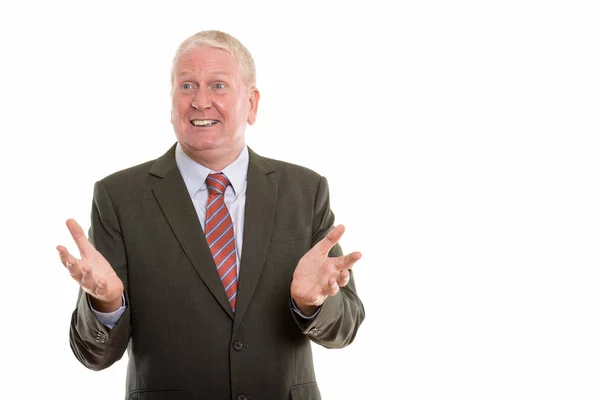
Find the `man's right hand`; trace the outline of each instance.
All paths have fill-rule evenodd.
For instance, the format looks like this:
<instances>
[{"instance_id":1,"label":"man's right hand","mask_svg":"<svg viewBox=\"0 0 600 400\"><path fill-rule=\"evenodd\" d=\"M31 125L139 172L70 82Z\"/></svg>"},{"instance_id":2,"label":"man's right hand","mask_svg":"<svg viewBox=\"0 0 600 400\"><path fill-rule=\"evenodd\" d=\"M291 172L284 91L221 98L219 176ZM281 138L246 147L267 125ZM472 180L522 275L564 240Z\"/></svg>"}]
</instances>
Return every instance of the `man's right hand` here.
<instances>
[{"instance_id":1,"label":"man's right hand","mask_svg":"<svg viewBox=\"0 0 600 400\"><path fill-rule=\"evenodd\" d=\"M77 281L81 288L90 295L90 299L94 309L100 312L113 312L120 308L122 304L122 298L124 287L123 283L111 266L101 253L97 251L87 238L83 230L75 220L69 219L66 224L79 250L81 260L70 254L65 247L61 245L57 246L61 262L66 267L73 279Z\"/></svg>"}]
</instances>

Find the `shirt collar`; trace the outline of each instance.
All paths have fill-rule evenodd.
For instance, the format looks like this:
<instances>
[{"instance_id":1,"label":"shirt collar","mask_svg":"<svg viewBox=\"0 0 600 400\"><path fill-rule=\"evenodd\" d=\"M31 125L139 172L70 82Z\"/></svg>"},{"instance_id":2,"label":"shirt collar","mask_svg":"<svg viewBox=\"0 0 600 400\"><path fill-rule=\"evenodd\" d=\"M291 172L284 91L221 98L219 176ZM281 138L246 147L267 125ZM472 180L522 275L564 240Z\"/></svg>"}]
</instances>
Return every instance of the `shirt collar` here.
<instances>
[{"instance_id":1,"label":"shirt collar","mask_svg":"<svg viewBox=\"0 0 600 400\"><path fill-rule=\"evenodd\" d=\"M175 152L176 163L191 198L200 190L207 190L205 181L209 174L221 172L229 179L233 190L236 196L240 193L247 179L247 174L249 162L249 156L247 146L244 146L237 159L220 171L214 171L209 169L193 160L182 150L181 145L177 142Z\"/></svg>"}]
</instances>

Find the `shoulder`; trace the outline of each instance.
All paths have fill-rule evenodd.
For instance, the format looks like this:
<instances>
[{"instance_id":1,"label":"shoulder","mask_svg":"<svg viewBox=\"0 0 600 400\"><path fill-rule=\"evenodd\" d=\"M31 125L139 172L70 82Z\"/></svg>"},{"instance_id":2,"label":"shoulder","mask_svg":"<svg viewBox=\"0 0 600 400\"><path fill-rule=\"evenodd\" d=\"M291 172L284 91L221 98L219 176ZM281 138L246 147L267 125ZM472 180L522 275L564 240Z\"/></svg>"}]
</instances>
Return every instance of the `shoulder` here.
<instances>
[{"instance_id":1,"label":"shoulder","mask_svg":"<svg viewBox=\"0 0 600 400\"><path fill-rule=\"evenodd\" d=\"M295 185L304 183L307 184L316 185L325 178L319 173L308 167L281 160L267 157L260 156L253 152L251 152L250 160L260 166L265 172L269 172L272 176L280 182L286 182L295 184Z\"/></svg>"},{"instance_id":2,"label":"shoulder","mask_svg":"<svg viewBox=\"0 0 600 400\"><path fill-rule=\"evenodd\" d=\"M123 192L121 193L136 191L148 186L151 176L149 173L156 160L152 160L141 164L117 171L99 180L95 185L104 187L108 191L112 193L119 192Z\"/></svg>"},{"instance_id":3,"label":"shoulder","mask_svg":"<svg viewBox=\"0 0 600 400\"><path fill-rule=\"evenodd\" d=\"M173 146L164 154L158 158L141 163L112 173L99 180L97 184L101 185L112 191L114 190L128 192L146 188L158 179L163 177L173 171L177 171Z\"/></svg>"}]
</instances>

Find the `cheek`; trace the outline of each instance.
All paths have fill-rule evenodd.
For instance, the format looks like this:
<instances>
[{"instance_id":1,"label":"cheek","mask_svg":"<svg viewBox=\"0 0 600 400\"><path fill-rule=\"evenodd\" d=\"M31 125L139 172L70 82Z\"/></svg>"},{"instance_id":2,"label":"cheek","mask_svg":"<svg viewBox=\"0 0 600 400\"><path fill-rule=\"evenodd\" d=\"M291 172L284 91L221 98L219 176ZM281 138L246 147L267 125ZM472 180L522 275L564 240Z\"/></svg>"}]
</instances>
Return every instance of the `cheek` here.
<instances>
[{"instance_id":1,"label":"cheek","mask_svg":"<svg viewBox=\"0 0 600 400\"><path fill-rule=\"evenodd\" d=\"M239 94L228 93L220 96L215 96L212 100L213 105L224 118L245 120L249 109L248 100Z\"/></svg>"},{"instance_id":2,"label":"cheek","mask_svg":"<svg viewBox=\"0 0 600 400\"><path fill-rule=\"evenodd\" d=\"M185 109L184 105L180 102L173 102L171 112L171 119L172 123L182 124L185 116Z\"/></svg>"},{"instance_id":3,"label":"cheek","mask_svg":"<svg viewBox=\"0 0 600 400\"><path fill-rule=\"evenodd\" d=\"M213 105L215 106L221 115L227 114L227 111L230 106L228 106L229 103L225 97L216 97L213 101Z\"/></svg>"}]
</instances>

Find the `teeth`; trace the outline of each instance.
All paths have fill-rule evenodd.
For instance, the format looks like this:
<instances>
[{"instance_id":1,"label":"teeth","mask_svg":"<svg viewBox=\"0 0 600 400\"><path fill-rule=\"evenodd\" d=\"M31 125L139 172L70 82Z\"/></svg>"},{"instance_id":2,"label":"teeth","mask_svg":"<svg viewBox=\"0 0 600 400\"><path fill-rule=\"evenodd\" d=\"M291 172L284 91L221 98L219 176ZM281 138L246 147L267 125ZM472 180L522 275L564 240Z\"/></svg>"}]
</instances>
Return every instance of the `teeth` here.
<instances>
[{"instance_id":1,"label":"teeth","mask_svg":"<svg viewBox=\"0 0 600 400\"><path fill-rule=\"evenodd\" d=\"M197 120L192 120L191 123L196 126L209 126L218 123L218 121L214 120L201 120L195 119Z\"/></svg>"}]
</instances>

